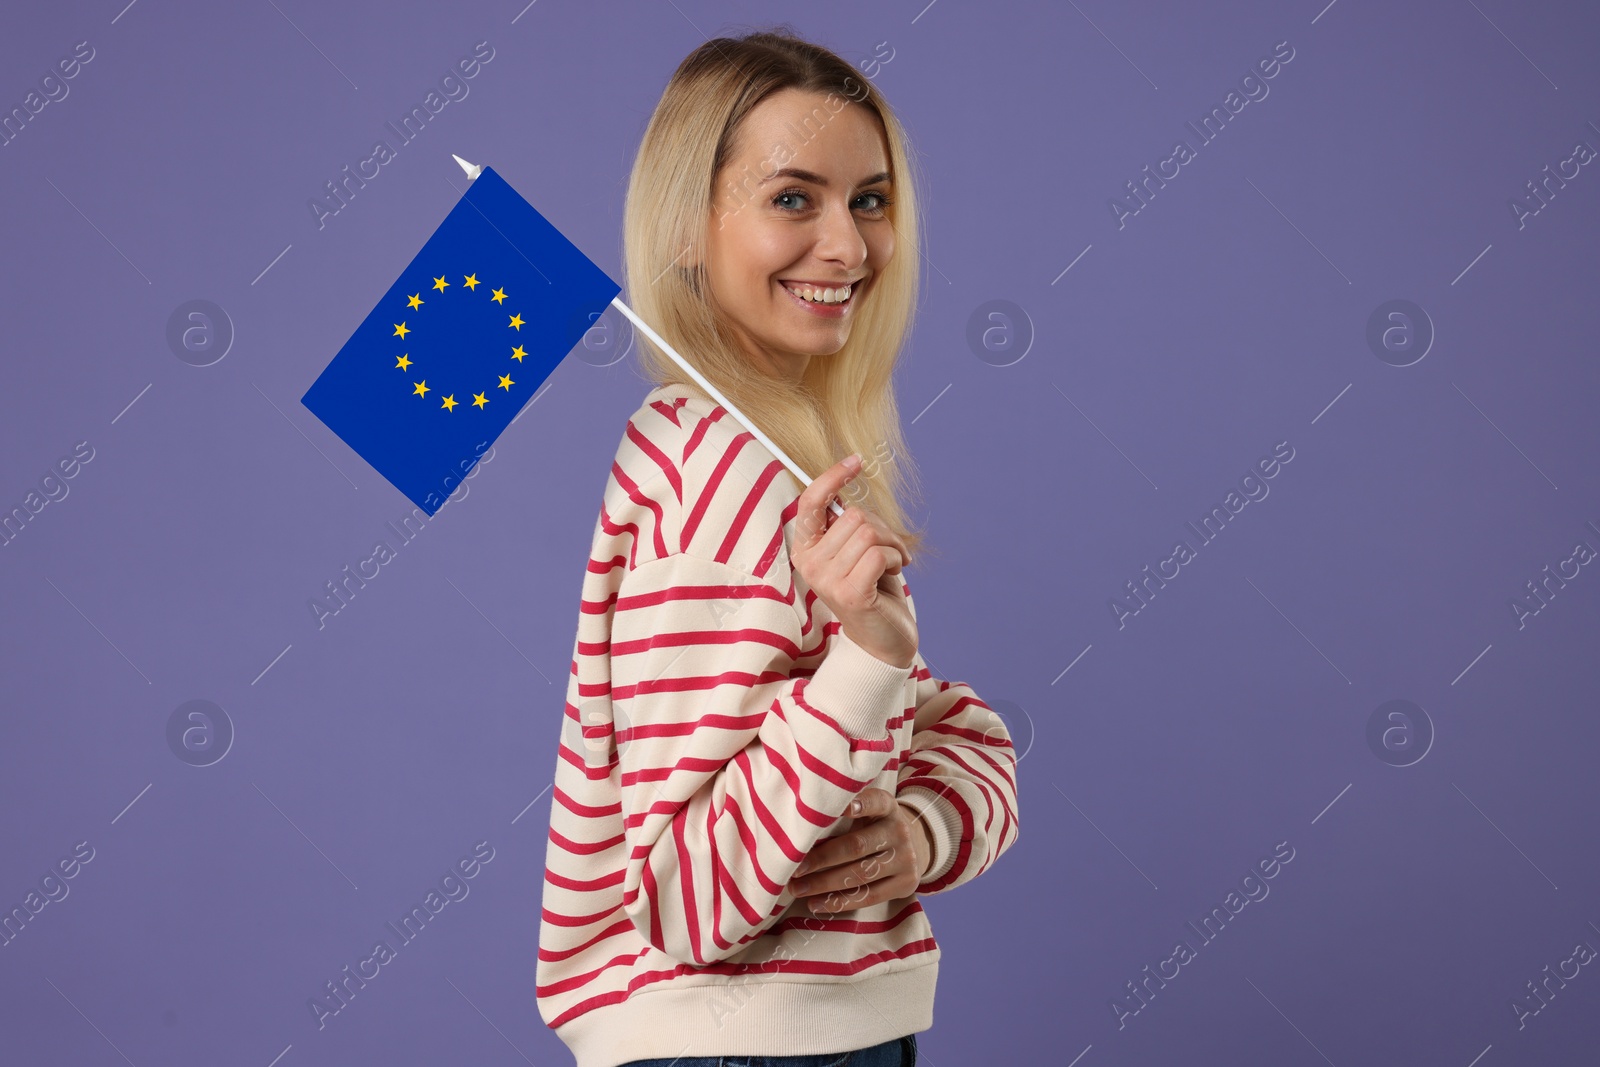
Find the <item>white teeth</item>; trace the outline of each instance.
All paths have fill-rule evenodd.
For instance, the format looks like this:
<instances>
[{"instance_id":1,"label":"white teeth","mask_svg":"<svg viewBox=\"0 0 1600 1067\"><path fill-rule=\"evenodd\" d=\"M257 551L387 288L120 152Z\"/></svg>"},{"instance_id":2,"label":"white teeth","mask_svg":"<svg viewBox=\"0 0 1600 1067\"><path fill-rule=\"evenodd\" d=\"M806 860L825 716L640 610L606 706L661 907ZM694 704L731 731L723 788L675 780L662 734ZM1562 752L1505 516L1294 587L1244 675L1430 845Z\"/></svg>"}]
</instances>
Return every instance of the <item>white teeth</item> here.
<instances>
[{"instance_id":1,"label":"white teeth","mask_svg":"<svg viewBox=\"0 0 1600 1067\"><path fill-rule=\"evenodd\" d=\"M785 283L785 288L802 299L819 303L841 303L849 299L853 286L817 289L813 287L796 287Z\"/></svg>"}]
</instances>

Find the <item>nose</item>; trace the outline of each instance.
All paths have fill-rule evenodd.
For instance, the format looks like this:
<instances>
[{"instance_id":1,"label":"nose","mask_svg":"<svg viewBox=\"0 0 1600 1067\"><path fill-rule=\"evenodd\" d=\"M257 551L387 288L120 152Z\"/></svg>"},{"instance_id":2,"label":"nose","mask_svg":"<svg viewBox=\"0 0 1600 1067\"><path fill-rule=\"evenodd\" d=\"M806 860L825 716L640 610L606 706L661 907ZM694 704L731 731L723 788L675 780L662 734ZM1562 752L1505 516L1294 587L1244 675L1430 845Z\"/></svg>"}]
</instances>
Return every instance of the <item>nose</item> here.
<instances>
[{"instance_id":1,"label":"nose","mask_svg":"<svg viewBox=\"0 0 1600 1067\"><path fill-rule=\"evenodd\" d=\"M818 259L838 264L845 271L853 272L859 269L867 255L867 245L860 232L857 221L846 205L831 204L821 215L817 225L815 252Z\"/></svg>"}]
</instances>

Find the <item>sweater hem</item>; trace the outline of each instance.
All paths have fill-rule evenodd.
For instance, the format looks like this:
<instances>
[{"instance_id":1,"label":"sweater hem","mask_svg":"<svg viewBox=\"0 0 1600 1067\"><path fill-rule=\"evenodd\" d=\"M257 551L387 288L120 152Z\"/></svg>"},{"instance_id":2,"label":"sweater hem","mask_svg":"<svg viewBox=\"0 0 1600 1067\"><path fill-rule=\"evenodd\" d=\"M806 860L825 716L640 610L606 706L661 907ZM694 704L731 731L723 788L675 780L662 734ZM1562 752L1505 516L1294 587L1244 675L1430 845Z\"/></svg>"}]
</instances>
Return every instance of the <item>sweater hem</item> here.
<instances>
[{"instance_id":1,"label":"sweater hem","mask_svg":"<svg viewBox=\"0 0 1600 1067\"><path fill-rule=\"evenodd\" d=\"M575 1055L577 1067L616 1067L634 1060L702 1056L765 1056L840 1053L869 1047L932 1028L939 953L935 948L932 959L914 966L854 980L778 980L756 973L743 982L715 975L685 987L690 978L676 978L667 988L638 992L624 1001L592 1009L553 1030Z\"/></svg>"}]
</instances>

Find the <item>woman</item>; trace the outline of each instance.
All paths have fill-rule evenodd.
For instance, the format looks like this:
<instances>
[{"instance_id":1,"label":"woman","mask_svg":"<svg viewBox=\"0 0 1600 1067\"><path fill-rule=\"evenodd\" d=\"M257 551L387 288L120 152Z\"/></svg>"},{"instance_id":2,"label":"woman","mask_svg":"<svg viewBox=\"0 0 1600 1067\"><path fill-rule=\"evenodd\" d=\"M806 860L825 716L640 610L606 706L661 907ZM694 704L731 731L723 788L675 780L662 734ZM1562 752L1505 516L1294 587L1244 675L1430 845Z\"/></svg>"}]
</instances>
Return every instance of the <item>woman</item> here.
<instances>
[{"instance_id":1,"label":"woman","mask_svg":"<svg viewBox=\"0 0 1600 1067\"><path fill-rule=\"evenodd\" d=\"M917 896L947 891L985 871L1018 837L1013 747L1001 721L965 684L934 679L917 651L915 610L900 573L921 543L899 503L907 469L890 376L912 312L917 284L916 193L903 131L880 94L837 55L781 31L707 41L679 65L650 121L631 175L624 227L630 305L806 471L822 471L804 492L782 464L659 352L643 346L639 360L657 383L628 423L611 470L588 562L554 786L537 971L538 1009L584 1067L895 1066L915 1063L915 1034L930 1027L940 951ZM837 496L850 506L836 519L826 505Z\"/></svg>"}]
</instances>

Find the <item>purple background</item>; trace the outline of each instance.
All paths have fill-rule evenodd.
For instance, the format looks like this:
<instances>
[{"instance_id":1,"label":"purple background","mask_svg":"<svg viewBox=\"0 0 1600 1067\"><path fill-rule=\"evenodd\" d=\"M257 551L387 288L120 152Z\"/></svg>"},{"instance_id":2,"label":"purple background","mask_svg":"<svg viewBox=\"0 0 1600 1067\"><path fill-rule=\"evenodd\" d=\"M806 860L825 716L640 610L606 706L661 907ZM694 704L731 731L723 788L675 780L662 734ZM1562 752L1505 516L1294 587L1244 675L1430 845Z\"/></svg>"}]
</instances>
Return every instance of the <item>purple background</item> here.
<instances>
[{"instance_id":1,"label":"purple background","mask_svg":"<svg viewBox=\"0 0 1600 1067\"><path fill-rule=\"evenodd\" d=\"M1600 16L1591 5L1279 3L741 5L703 3L213 4L116 0L9 11L0 45L0 110L9 111L81 39L96 55L0 154L5 223L0 509L14 508L80 440L95 456L0 554L3 715L0 911L16 906L79 840L96 855L0 954L0 1059L75 1064L570 1063L536 1012L533 975L551 779L588 539L622 423L648 388L619 336L567 359L453 504L403 548L388 529L410 506L297 401L459 195L464 179L449 153L492 165L619 281L622 195L637 140L672 68L708 35L781 19L864 66L901 112L927 168L926 296L898 385L937 547L911 570L929 664L997 705L1019 745L1022 837L984 878L925 903L945 954L925 1063L1505 1064L1590 1062L1600 1031L1600 980L1588 966L1520 1029L1511 1001L1583 941L1600 947L1600 867L1593 846L1600 575L1588 565L1520 628L1510 602L1600 527L1595 347L1600 164L1590 163L1520 228L1507 202L1581 141L1600 146ZM320 1031L306 1004L481 839L495 850L470 889ZM483 40L495 58L321 230L306 203ZM1296 450L1269 487L1121 628L1108 605L1281 440ZM1368 317L1396 297L1422 306L1438 334L1420 362L1393 367L1366 343ZM168 719L193 698L220 704L236 733L225 759L195 768L168 747ZM236 333L225 359L196 368L167 343L168 316L192 298L222 306ZM1209 946L1187 930L1283 840L1296 855ZM1366 738L1375 711L1398 698L1426 711L1426 757L1395 767ZM1210 145L1188 130L1283 40L1296 54ZM307 602L384 538L399 554L320 631ZM1107 202L1183 137L1197 156L1120 229ZM1183 936L1199 955L1121 1027L1109 1003ZM987 300L1012 301L1009 348L973 350L968 331Z\"/></svg>"}]
</instances>

